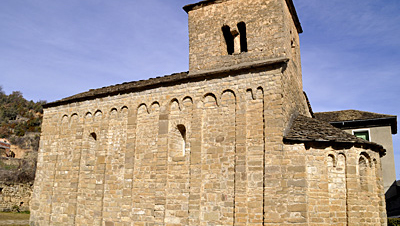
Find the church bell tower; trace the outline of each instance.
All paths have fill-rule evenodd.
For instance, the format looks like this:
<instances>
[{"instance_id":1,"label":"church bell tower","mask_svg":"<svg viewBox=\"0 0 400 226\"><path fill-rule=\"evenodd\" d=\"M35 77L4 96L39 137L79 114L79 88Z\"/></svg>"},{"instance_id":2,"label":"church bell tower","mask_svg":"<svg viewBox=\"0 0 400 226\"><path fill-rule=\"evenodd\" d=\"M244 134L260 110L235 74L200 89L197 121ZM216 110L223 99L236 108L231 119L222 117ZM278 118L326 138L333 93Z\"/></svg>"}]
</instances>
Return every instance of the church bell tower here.
<instances>
[{"instance_id":1,"label":"church bell tower","mask_svg":"<svg viewBox=\"0 0 400 226\"><path fill-rule=\"evenodd\" d=\"M228 68L234 66L246 65L262 61L280 58L286 58L296 65L301 79L299 44L299 38L298 34L303 32L293 4L292 0L208 0L185 6L184 9L189 15L189 41L190 45L189 56L189 69L190 73L194 73L210 71L222 68Z\"/></svg>"}]
</instances>

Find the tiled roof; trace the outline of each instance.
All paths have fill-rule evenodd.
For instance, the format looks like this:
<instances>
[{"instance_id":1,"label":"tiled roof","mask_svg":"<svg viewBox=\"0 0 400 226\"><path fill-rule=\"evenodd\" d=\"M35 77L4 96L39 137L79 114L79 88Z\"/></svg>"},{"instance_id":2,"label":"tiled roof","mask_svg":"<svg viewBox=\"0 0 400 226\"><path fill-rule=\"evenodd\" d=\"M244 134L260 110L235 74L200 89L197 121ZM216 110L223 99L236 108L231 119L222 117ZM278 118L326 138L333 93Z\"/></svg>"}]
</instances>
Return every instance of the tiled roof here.
<instances>
[{"instance_id":1,"label":"tiled roof","mask_svg":"<svg viewBox=\"0 0 400 226\"><path fill-rule=\"evenodd\" d=\"M310 118L302 115L298 115L294 120L288 133L284 137L284 141L287 142L301 143L306 142L313 142L332 143L357 145L372 149L379 152L384 155L385 149L381 145L371 142L365 140L345 132L338 128L334 127L328 123L318 120L314 118Z\"/></svg>"},{"instance_id":2,"label":"tiled roof","mask_svg":"<svg viewBox=\"0 0 400 226\"><path fill-rule=\"evenodd\" d=\"M188 72L180 72L182 73L177 73L170 75L143 80L128 82L120 84L94 89L84 92L53 102L44 105L44 107L51 107L73 102L84 101L82 100L93 99L99 97L109 96L132 92L150 88L159 84L164 83L175 82L183 79L187 77Z\"/></svg>"},{"instance_id":3,"label":"tiled roof","mask_svg":"<svg viewBox=\"0 0 400 226\"><path fill-rule=\"evenodd\" d=\"M159 87L164 87L184 83L199 81L203 81L206 79L214 79L233 75L237 71L255 69L273 65L280 66L287 63L289 59L285 57L262 60L249 63L238 64L228 67L224 67L213 70L196 72L186 72L176 73L169 75L137 81L129 82L91 90L81 93L50 103L44 105L44 108L53 107L70 103L77 102L121 94L141 91Z\"/></svg>"},{"instance_id":4,"label":"tiled roof","mask_svg":"<svg viewBox=\"0 0 400 226\"><path fill-rule=\"evenodd\" d=\"M379 126L391 126L391 130L392 134L397 134L397 116L393 115L381 114L370 112L355 110L341 110L343 111L320 112L314 113L314 117L322 121L328 122L335 127L344 129L347 128L361 128Z\"/></svg>"},{"instance_id":5,"label":"tiled roof","mask_svg":"<svg viewBox=\"0 0 400 226\"><path fill-rule=\"evenodd\" d=\"M366 120L373 119L388 118L397 117L393 115L380 114L371 112L370 112L355 110L343 110L341 111L322 112L318 112L314 113L315 118L316 118L322 121L329 122L354 121L357 120Z\"/></svg>"}]
</instances>

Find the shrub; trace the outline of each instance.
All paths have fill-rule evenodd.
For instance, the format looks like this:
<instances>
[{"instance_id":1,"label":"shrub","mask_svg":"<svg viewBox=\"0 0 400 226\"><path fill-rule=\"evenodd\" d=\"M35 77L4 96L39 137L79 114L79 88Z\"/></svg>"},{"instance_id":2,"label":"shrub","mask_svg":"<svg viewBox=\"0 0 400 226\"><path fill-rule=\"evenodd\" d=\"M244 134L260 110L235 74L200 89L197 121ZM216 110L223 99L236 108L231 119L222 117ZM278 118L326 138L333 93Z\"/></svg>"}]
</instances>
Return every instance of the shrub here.
<instances>
[{"instance_id":1,"label":"shrub","mask_svg":"<svg viewBox=\"0 0 400 226\"><path fill-rule=\"evenodd\" d=\"M389 218L388 221L388 226L400 226L400 218Z\"/></svg>"}]
</instances>

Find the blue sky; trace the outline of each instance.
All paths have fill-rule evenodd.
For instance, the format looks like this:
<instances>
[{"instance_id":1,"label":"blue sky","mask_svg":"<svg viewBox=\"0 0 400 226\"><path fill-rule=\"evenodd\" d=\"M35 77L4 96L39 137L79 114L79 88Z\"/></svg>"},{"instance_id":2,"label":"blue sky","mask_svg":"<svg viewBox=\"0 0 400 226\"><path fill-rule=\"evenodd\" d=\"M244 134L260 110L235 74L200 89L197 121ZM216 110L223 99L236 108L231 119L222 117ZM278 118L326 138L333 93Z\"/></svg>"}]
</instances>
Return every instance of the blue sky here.
<instances>
[{"instance_id":1,"label":"blue sky","mask_svg":"<svg viewBox=\"0 0 400 226\"><path fill-rule=\"evenodd\" d=\"M125 82L149 78L188 70L188 44L187 15L182 9L183 5L196 2L195 0L84 0L2 0L0 10L0 84L7 95L15 90L21 91L27 99L53 101L91 89ZM399 92L400 78L400 0L333 0L329 1L313 0L294 0L304 33L300 35L304 89L308 95L314 111L328 111L354 109L394 115L400 115ZM397 171L397 178L400 179L400 135L393 136Z\"/></svg>"}]
</instances>

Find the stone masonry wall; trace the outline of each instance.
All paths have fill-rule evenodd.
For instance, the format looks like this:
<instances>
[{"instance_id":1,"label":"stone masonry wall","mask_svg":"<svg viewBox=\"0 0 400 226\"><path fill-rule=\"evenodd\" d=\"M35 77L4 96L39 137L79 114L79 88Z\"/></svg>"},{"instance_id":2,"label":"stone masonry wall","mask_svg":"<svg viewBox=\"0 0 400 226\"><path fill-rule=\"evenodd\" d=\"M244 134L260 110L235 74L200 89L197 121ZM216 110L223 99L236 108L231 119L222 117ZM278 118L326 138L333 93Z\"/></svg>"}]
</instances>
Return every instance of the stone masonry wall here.
<instances>
[{"instance_id":1,"label":"stone masonry wall","mask_svg":"<svg viewBox=\"0 0 400 226\"><path fill-rule=\"evenodd\" d=\"M3 211L7 212L10 211L27 211L29 210L31 195L33 190L34 170L35 172L34 162L29 161L25 159L10 158L6 157L1 157L0 160L0 212Z\"/></svg>"},{"instance_id":2,"label":"stone masonry wall","mask_svg":"<svg viewBox=\"0 0 400 226\"><path fill-rule=\"evenodd\" d=\"M350 148L342 147L343 148L322 147L318 145L306 148L302 145L285 145L285 153L291 156L291 161L288 167L288 177L294 178L287 181L292 184L293 192L297 193L297 203L295 202L290 206L291 215L297 216L297 220L291 223L301 223L305 225L387 225L385 206L385 200L383 190L383 184L381 174L381 166L379 154L372 151L354 147Z\"/></svg>"},{"instance_id":3,"label":"stone masonry wall","mask_svg":"<svg viewBox=\"0 0 400 226\"><path fill-rule=\"evenodd\" d=\"M34 191L31 203L31 226L64 225L122 226L135 225L293 225L357 225L385 225L384 202L381 181L379 156L372 151L355 148L333 149L324 147L284 144L283 138L292 118L298 114L310 115L302 90L298 32L287 4L291 1L277 0L223 0L202 2L189 12L190 70L187 80L178 80L134 92L71 101L45 109ZM240 22L246 23L247 52L228 53L222 27L238 28Z\"/></svg>"},{"instance_id":4,"label":"stone masonry wall","mask_svg":"<svg viewBox=\"0 0 400 226\"><path fill-rule=\"evenodd\" d=\"M286 66L283 70L282 87L283 93L282 97L284 100L282 120L285 129L287 129L290 124L290 119L297 116L299 114L305 115L311 117L306 101L304 94L303 96L302 75L301 69L300 48L299 35L296 27L292 20L292 17L287 7L282 7L282 13L284 17L284 25L283 27L285 36L284 43L284 47L285 53L290 59ZM281 1L282 6L286 6L285 0Z\"/></svg>"},{"instance_id":5,"label":"stone masonry wall","mask_svg":"<svg viewBox=\"0 0 400 226\"><path fill-rule=\"evenodd\" d=\"M33 183L8 183L0 182L0 212L19 211L29 211L30 200L33 188Z\"/></svg>"},{"instance_id":6,"label":"stone masonry wall","mask_svg":"<svg viewBox=\"0 0 400 226\"><path fill-rule=\"evenodd\" d=\"M189 71L194 72L216 69L245 63L254 62L259 60L270 59L288 56L288 51L291 51L289 34L285 33L283 7L287 8L286 3L282 0L231 0L229 1L217 1L217 3L208 5L196 10L189 11L189 41L190 45L189 66ZM222 30L222 26L228 26L232 30L238 30L237 24L243 21L246 25L246 34L248 51L229 55L227 51L227 47ZM285 46L285 42L290 43Z\"/></svg>"},{"instance_id":7,"label":"stone masonry wall","mask_svg":"<svg viewBox=\"0 0 400 226\"><path fill-rule=\"evenodd\" d=\"M271 172L273 179L266 184L263 180L264 160L272 167L280 167L279 153L282 146L275 141L282 140L282 126L276 123L274 115L281 110L280 93L281 68L271 67L262 71L252 70L222 78L155 89L142 92L103 98L46 109L40 148L35 190L32 203L32 222L36 225L86 225L116 225L145 224L151 222L170 225L206 225L210 223L227 225L236 224L261 224L266 207L275 209L275 203L284 196L278 194L276 185L280 184L281 171ZM184 137L179 129L179 125L186 127ZM264 185L272 190L265 192ZM275 201L266 203L266 199Z\"/></svg>"},{"instance_id":8,"label":"stone masonry wall","mask_svg":"<svg viewBox=\"0 0 400 226\"><path fill-rule=\"evenodd\" d=\"M288 145L282 143L283 129L275 115L283 110L281 95L281 68L272 67L262 72L253 70L218 79L183 84L135 93L103 98L46 109L40 148L37 174L31 208L33 225L204 225L313 225L348 224L385 225L384 204L380 172L380 160L377 153L367 150L355 148L339 150L328 148L306 148L302 145Z\"/></svg>"}]
</instances>

